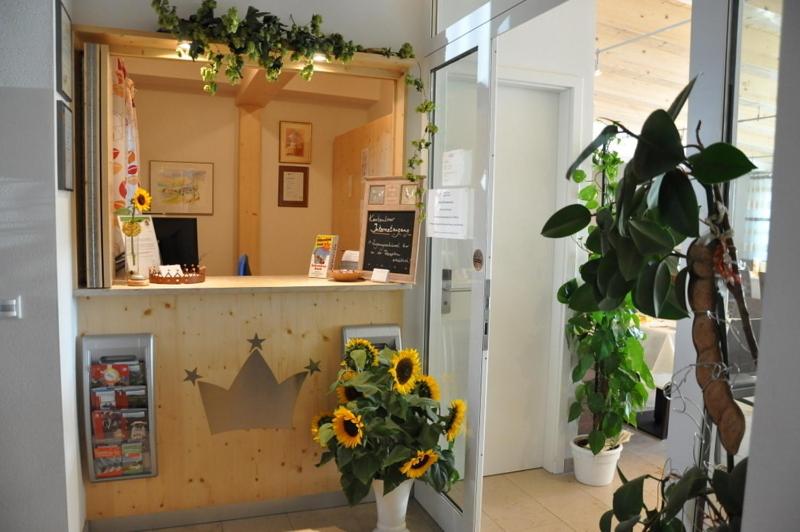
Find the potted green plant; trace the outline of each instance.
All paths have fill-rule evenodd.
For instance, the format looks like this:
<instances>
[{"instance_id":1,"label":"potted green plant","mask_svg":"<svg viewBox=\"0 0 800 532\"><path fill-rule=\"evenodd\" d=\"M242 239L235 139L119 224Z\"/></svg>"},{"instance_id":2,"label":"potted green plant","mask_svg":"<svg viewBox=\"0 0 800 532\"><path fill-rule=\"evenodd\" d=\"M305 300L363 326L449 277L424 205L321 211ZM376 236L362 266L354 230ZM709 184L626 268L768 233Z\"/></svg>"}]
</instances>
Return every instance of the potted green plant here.
<instances>
[{"instance_id":1,"label":"potted green plant","mask_svg":"<svg viewBox=\"0 0 800 532\"><path fill-rule=\"evenodd\" d=\"M624 444L630 436L630 432L623 430L624 422L636 426L636 415L645 405L649 392L654 386L652 375L645 362L638 314L629 296L615 309L576 313L567 321L566 334L570 347L577 360L572 372L572 380L576 383L575 398L569 409L569 422L578 419L584 411L589 410L593 419L590 433L580 435L571 442L575 476L581 483L599 486L611 483ZM608 142L593 154L593 170L590 180L583 171L575 171L571 177L582 186L578 195L587 208L596 208L608 202L615 192L621 159L616 151L612 150ZM584 244L591 260L599 255L597 244L598 229L593 225ZM568 304L579 283L573 279L561 287L556 296L561 303Z\"/></svg>"},{"instance_id":2,"label":"potted green plant","mask_svg":"<svg viewBox=\"0 0 800 532\"><path fill-rule=\"evenodd\" d=\"M335 411L314 418L311 428L312 436L326 450L321 456L318 467L334 459L341 475L341 485L349 503L355 505L374 489L378 513L378 532L405 531L405 513L413 480L423 481L439 492L447 492L459 476L454 464L453 443L463 428L467 405L461 400L453 400L446 411L440 405L440 389L434 378L423 374L418 353L413 349L379 351L365 339L352 339L346 345L342 366L332 387L340 402Z\"/></svg>"},{"instance_id":3,"label":"potted green plant","mask_svg":"<svg viewBox=\"0 0 800 532\"><path fill-rule=\"evenodd\" d=\"M739 449L745 430L744 417L732 394L726 347L726 311L722 290L727 290L737 305L745 338L752 356L757 362L758 350L743 292L738 259L728 212L729 182L750 172L755 166L744 153L728 143L718 142L707 146L700 140L700 124L695 131L696 142L685 146L674 122L688 98L695 83L694 78L679 94L669 108L653 111L644 122L641 132L636 134L619 122L611 121L568 169L566 177L571 178L582 162L612 138L624 134L637 139L635 152L615 190L613 201L592 209L579 204L564 207L551 216L541 232L545 236L559 239L584 230L594 219L596 227L587 238L587 246L596 253L580 267L582 283L568 294L568 305L578 312L618 309L629 297L638 311L651 316L669 319L681 319L692 315L692 338L697 356L694 368L707 416L717 428L720 442L728 454L727 469L730 475L735 470L733 457ZM706 211L701 219L700 207L701 197L705 197ZM611 527L611 517L600 524L604 531ZM612 512L618 519L626 512ZM701 471L706 472L708 467L701 461ZM657 528L661 530L675 530L680 528Z\"/></svg>"}]
</instances>

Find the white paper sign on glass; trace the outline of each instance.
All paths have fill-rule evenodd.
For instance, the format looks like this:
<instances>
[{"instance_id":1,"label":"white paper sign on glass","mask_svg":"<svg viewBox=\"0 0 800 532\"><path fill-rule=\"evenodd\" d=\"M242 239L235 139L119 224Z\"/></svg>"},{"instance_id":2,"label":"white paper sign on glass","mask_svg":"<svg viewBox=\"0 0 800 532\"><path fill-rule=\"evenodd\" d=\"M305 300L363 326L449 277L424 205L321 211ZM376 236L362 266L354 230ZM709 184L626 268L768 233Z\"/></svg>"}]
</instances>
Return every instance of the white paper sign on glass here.
<instances>
[{"instance_id":1,"label":"white paper sign on glass","mask_svg":"<svg viewBox=\"0 0 800 532\"><path fill-rule=\"evenodd\" d=\"M473 189L465 187L460 188L452 188L430 189L428 193L426 224L426 235L433 238L464 239L472 238L472 219Z\"/></svg>"},{"instance_id":2,"label":"white paper sign on glass","mask_svg":"<svg viewBox=\"0 0 800 532\"><path fill-rule=\"evenodd\" d=\"M441 185L444 187L461 187L470 185L471 171L471 162L472 154L471 150L461 149L455 149L444 152L442 156L442 162Z\"/></svg>"}]
</instances>

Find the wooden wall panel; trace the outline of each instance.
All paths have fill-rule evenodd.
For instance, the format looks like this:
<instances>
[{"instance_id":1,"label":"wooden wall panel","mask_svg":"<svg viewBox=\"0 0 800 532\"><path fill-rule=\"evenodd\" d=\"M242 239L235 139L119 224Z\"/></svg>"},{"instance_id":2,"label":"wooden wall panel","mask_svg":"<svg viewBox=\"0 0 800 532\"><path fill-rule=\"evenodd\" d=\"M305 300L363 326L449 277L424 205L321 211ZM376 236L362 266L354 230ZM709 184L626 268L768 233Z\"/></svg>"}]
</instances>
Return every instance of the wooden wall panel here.
<instances>
[{"instance_id":1,"label":"wooden wall panel","mask_svg":"<svg viewBox=\"0 0 800 532\"><path fill-rule=\"evenodd\" d=\"M332 231L339 236L339 252L348 249L355 250L359 249L360 239L361 200L363 196L363 176L394 176L395 142L395 132L396 124L394 115L390 114L336 137L334 141L333 169L332 173L333 189ZM364 149L367 156L362 169L362 153ZM402 135L396 143L402 144Z\"/></svg>"},{"instance_id":2,"label":"wooden wall panel","mask_svg":"<svg viewBox=\"0 0 800 532\"><path fill-rule=\"evenodd\" d=\"M261 168L262 160L261 155L262 137L261 107L242 105L239 109L238 170L238 205L237 236L238 240L237 255L248 254L249 263L253 276L260 273L259 266L261 240L260 236L261 218Z\"/></svg>"},{"instance_id":3,"label":"wooden wall panel","mask_svg":"<svg viewBox=\"0 0 800 532\"><path fill-rule=\"evenodd\" d=\"M237 294L86 297L78 298L79 334L133 333L148 332L155 333L158 449L159 475L153 478L86 484L87 519L97 519L283 498L339 491L338 472L333 464L315 469L320 450L309 435L308 426L314 414L335 406L335 397L327 391L337 372L341 354L341 325L371 323L402 323L403 295L401 291ZM186 370L196 368L204 381L228 388L251 351L247 340L256 333L265 340L261 353L279 381L304 370L310 358L322 361L320 372L306 378L295 406L292 429L256 429L210 434L198 387L184 380Z\"/></svg>"}]
</instances>

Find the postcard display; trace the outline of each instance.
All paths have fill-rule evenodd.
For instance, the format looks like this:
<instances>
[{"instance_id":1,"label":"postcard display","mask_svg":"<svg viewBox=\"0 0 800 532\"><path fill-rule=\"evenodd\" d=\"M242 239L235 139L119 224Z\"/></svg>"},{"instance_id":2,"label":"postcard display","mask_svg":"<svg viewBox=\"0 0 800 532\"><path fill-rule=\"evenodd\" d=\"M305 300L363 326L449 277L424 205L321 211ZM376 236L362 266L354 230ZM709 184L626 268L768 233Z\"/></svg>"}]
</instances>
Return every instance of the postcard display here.
<instances>
[{"instance_id":1,"label":"postcard display","mask_svg":"<svg viewBox=\"0 0 800 532\"><path fill-rule=\"evenodd\" d=\"M91 482L148 477L157 475L154 382L154 343L152 334L86 335L81 338L81 350L83 389L83 413L88 470Z\"/></svg>"}]
</instances>

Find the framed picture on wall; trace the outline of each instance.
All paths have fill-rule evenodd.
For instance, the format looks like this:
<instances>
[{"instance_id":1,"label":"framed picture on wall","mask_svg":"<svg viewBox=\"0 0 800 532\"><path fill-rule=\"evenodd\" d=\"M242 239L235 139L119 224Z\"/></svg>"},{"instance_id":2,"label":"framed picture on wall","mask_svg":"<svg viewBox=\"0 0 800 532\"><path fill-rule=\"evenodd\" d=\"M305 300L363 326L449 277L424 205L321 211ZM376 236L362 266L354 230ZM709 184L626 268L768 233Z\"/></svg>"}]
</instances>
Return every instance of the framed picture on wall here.
<instances>
[{"instance_id":1,"label":"framed picture on wall","mask_svg":"<svg viewBox=\"0 0 800 532\"><path fill-rule=\"evenodd\" d=\"M290 122L281 121L279 129L279 163L288 163L311 164L312 133L312 123Z\"/></svg>"},{"instance_id":2,"label":"framed picture on wall","mask_svg":"<svg viewBox=\"0 0 800 532\"><path fill-rule=\"evenodd\" d=\"M213 215L214 167L213 163L166 161L159 161L151 160L149 170L150 192L152 196L151 212L157 214L180 214Z\"/></svg>"},{"instance_id":3,"label":"framed picture on wall","mask_svg":"<svg viewBox=\"0 0 800 532\"><path fill-rule=\"evenodd\" d=\"M283 207L308 207L309 171L308 167L296 166L279 166L278 173L278 206Z\"/></svg>"},{"instance_id":4,"label":"framed picture on wall","mask_svg":"<svg viewBox=\"0 0 800 532\"><path fill-rule=\"evenodd\" d=\"M72 25L70 16L60 0L56 0L56 48L57 88L59 93L68 101L72 101L73 89L73 58Z\"/></svg>"},{"instance_id":5,"label":"framed picture on wall","mask_svg":"<svg viewBox=\"0 0 800 532\"><path fill-rule=\"evenodd\" d=\"M72 112L68 105L62 101L57 101L57 147L58 169L58 189L63 190L72 191L74 188L74 165L73 124L73 117Z\"/></svg>"}]
</instances>

